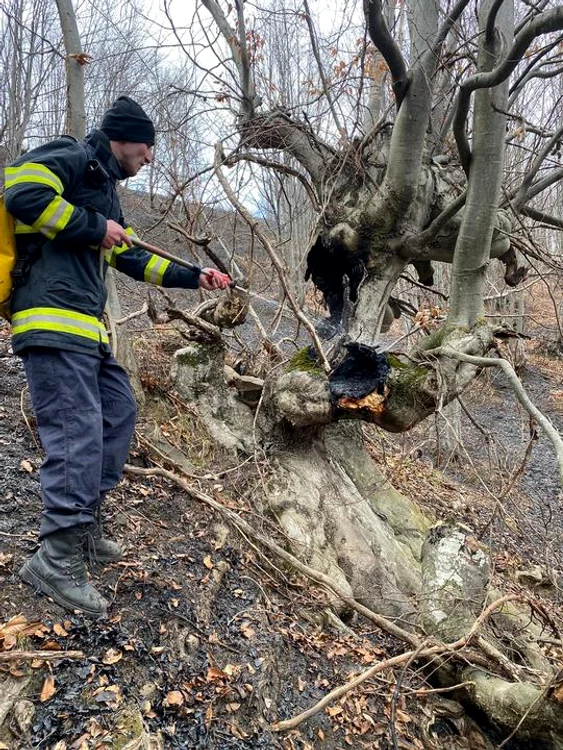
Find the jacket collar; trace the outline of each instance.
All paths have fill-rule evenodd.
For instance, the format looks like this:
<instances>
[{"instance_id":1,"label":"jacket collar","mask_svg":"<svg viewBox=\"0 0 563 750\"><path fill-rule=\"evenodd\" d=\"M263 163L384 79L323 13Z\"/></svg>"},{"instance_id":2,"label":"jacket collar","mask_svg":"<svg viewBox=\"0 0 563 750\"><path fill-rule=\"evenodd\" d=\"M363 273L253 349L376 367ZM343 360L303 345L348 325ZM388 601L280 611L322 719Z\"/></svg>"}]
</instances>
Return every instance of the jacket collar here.
<instances>
[{"instance_id":1,"label":"jacket collar","mask_svg":"<svg viewBox=\"0 0 563 750\"><path fill-rule=\"evenodd\" d=\"M93 151L93 155L106 169L114 180L125 180L128 176L120 166L112 152L109 140L105 134L98 130L94 130L85 138L85 142Z\"/></svg>"}]
</instances>

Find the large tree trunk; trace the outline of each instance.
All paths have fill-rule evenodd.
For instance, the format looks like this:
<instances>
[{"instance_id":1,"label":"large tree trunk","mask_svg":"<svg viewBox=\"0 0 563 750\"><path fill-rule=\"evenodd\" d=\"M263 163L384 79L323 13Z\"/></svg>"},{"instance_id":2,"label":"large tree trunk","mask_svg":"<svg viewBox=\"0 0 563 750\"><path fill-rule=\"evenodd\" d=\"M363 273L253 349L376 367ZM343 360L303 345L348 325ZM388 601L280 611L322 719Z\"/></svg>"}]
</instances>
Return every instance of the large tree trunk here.
<instances>
[{"instance_id":1,"label":"large tree trunk","mask_svg":"<svg viewBox=\"0 0 563 750\"><path fill-rule=\"evenodd\" d=\"M486 548L469 535L467 529L433 523L386 481L364 446L360 424L349 422L318 428L292 427L287 423L272 422L272 410L263 401L256 414L225 387L223 372L224 348L217 344L193 344L175 354L173 370L175 385L181 397L197 408L207 431L233 456L263 454L264 441L268 444L269 468L252 503L278 521L289 549L309 567L328 577L342 596L352 598L415 634L420 630L447 643L468 636L485 607L501 597L489 584L489 562ZM563 748L563 707L556 692L545 687L556 677L540 646L545 633L525 609L504 598L492 609L473 639L481 654L480 659L436 662L433 670L440 685L465 684L454 695L461 702L478 708L496 727L556 750ZM160 436L157 449L176 463L182 460L177 450ZM342 615L347 606L337 599L332 604Z\"/></svg>"}]
</instances>

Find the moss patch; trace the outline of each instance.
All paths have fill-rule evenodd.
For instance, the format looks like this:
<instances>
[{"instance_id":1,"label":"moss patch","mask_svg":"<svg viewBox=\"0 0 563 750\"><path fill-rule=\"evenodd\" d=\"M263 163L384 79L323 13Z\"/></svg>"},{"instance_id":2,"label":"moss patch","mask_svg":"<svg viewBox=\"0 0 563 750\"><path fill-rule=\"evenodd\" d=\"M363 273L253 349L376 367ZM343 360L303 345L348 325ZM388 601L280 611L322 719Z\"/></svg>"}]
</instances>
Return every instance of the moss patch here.
<instances>
[{"instance_id":1,"label":"moss patch","mask_svg":"<svg viewBox=\"0 0 563 750\"><path fill-rule=\"evenodd\" d=\"M317 356L312 347L303 347L292 357L288 364L287 369L288 372L297 370L305 372L309 374L322 376L324 374L321 366L318 360Z\"/></svg>"}]
</instances>

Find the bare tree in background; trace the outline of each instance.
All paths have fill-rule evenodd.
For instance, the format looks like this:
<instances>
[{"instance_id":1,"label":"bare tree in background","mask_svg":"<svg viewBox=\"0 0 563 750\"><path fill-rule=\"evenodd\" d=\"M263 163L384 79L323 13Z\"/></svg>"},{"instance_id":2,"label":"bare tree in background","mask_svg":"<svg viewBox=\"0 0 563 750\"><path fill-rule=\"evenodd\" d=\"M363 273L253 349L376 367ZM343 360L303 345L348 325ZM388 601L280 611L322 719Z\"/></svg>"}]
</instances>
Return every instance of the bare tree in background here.
<instances>
[{"instance_id":1,"label":"bare tree in background","mask_svg":"<svg viewBox=\"0 0 563 750\"><path fill-rule=\"evenodd\" d=\"M7 162L19 155L26 139L32 146L37 138L54 136L59 130L52 123L57 110L55 105L58 90L63 80L58 74L64 55L58 47L57 36L52 33L57 25L57 18L51 3L41 0L36 0L30 3L25 0L7 0L0 9L0 76L5 83L0 90L0 142L7 151Z\"/></svg>"}]
</instances>

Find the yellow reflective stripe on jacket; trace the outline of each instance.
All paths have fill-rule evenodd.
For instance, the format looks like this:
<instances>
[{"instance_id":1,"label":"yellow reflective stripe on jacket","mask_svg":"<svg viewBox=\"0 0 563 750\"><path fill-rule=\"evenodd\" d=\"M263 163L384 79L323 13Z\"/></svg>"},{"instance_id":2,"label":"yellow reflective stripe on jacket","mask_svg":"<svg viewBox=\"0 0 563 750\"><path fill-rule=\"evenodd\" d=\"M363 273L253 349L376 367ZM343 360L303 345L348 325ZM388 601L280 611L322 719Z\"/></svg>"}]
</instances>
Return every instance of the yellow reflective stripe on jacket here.
<instances>
[{"instance_id":1,"label":"yellow reflective stripe on jacket","mask_svg":"<svg viewBox=\"0 0 563 750\"><path fill-rule=\"evenodd\" d=\"M107 263L112 267L116 267L116 256L128 250L129 246L125 243L120 244L122 245L115 245L108 249L104 250L104 257ZM134 230L130 227L125 227L125 233L131 236L135 234Z\"/></svg>"},{"instance_id":2,"label":"yellow reflective stripe on jacket","mask_svg":"<svg viewBox=\"0 0 563 750\"><path fill-rule=\"evenodd\" d=\"M22 222L16 219L15 226L15 234L27 234L32 233L37 234L38 230L33 227Z\"/></svg>"},{"instance_id":3,"label":"yellow reflective stripe on jacket","mask_svg":"<svg viewBox=\"0 0 563 750\"><path fill-rule=\"evenodd\" d=\"M58 196L53 199L34 223L33 227L35 231L39 231L50 239L54 238L58 232L65 228L69 221L74 210L73 206L61 197Z\"/></svg>"},{"instance_id":4,"label":"yellow reflective stripe on jacket","mask_svg":"<svg viewBox=\"0 0 563 750\"><path fill-rule=\"evenodd\" d=\"M31 308L14 313L12 317L12 332L14 336L35 330L50 331L70 334L87 338L96 342L109 343L109 337L103 324L95 317L72 311L55 308L42 307L40 308Z\"/></svg>"},{"instance_id":5,"label":"yellow reflective stripe on jacket","mask_svg":"<svg viewBox=\"0 0 563 750\"><path fill-rule=\"evenodd\" d=\"M64 188L62 182L59 177L44 165L32 162L28 162L18 166L10 167L5 168L5 188L7 189L16 185L26 183L33 183L45 185L54 189L57 194L62 195Z\"/></svg>"},{"instance_id":6,"label":"yellow reflective stripe on jacket","mask_svg":"<svg viewBox=\"0 0 563 750\"><path fill-rule=\"evenodd\" d=\"M156 255L152 255L152 256L146 265L144 271L144 281L155 284L161 284L166 270L170 264L170 261L162 258Z\"/></svg>"}]
</instances>

